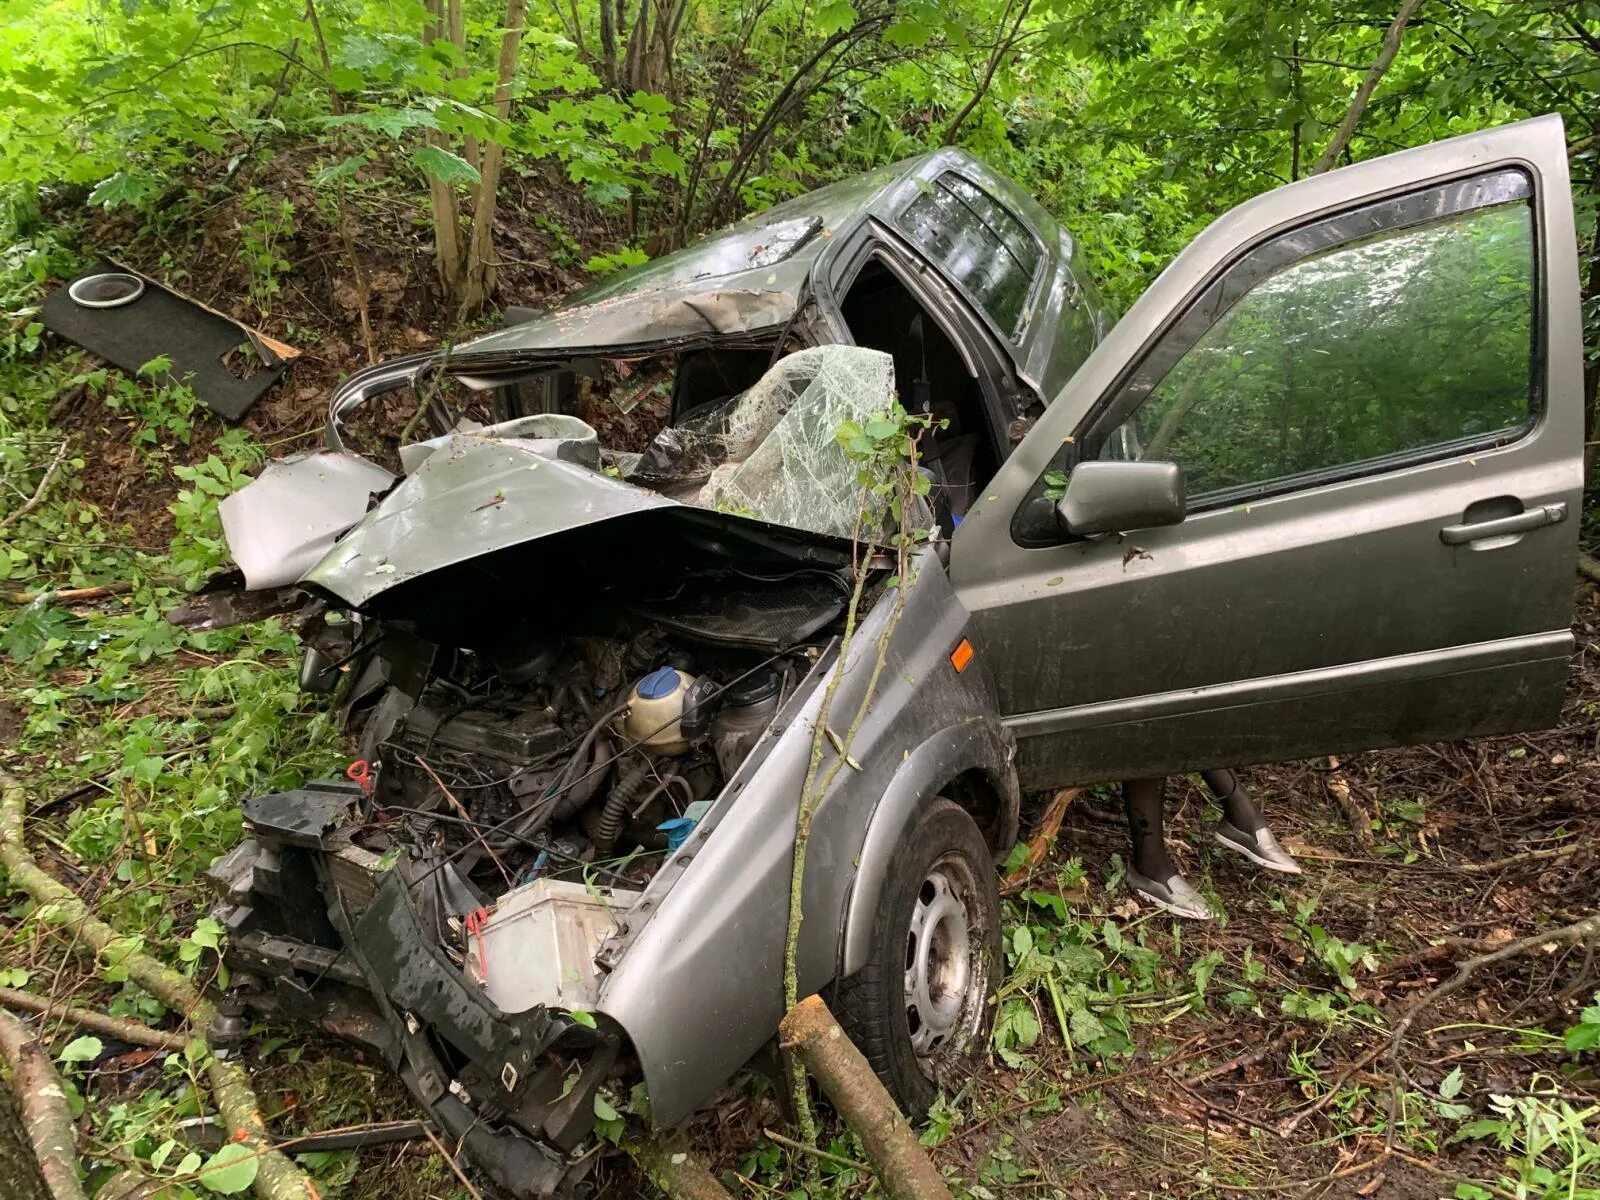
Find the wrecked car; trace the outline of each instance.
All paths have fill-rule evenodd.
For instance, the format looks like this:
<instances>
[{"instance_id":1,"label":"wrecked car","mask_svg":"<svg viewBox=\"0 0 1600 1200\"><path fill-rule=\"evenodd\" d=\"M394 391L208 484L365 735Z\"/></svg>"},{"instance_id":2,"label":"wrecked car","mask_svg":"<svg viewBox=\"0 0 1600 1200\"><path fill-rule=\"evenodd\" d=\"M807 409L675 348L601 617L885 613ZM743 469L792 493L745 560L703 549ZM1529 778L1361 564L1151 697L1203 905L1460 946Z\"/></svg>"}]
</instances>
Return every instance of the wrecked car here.
<instances>
[{"instance_id":1,"label":"wrecked car","mask_svg":"<svg viewBox=\"0 0 1600 1200\"><path fill-rule=\"evenodd\" d=\"M291 613L306 640L302 686L329 693L360 747L348 777L244 802L250 838L214 866L237 997L261 1010L323 1022L374 1047L488 1176L516 1196L560 1193L593 1164L596 1093L609 1082L642 1080L658 1127L680 1124L743 1067L775 1061L796 814L825 688L853 713L886 637L883 681L814 820L798 955L801 995L821 991L898 1100L914 1113L982 1053L1002 961L994 861L1014 842L1024 792L1540 726L1556 719L1566 670L1583 439L1577 266L1563 127L1550 116L1392 155L1279 188L1220 217L1110 330L1067 234L1013 186L965 155L946 151L822 189L466 345L362 371L332 397L325 452L271 465L222 507L239 574L197 597L184 618L199 625ZM836 431L895 403L938 420L918 445L933 486L919 523L937 531L906 572L856 531L856 479ZM388 467L346 449L359 409L408 390L428 424ZM608 446L597 428L650 394L662 415L635 447ZM867 611L847 657L838 648L856 566L868 572Z\"/></svg>"}]
</instances>

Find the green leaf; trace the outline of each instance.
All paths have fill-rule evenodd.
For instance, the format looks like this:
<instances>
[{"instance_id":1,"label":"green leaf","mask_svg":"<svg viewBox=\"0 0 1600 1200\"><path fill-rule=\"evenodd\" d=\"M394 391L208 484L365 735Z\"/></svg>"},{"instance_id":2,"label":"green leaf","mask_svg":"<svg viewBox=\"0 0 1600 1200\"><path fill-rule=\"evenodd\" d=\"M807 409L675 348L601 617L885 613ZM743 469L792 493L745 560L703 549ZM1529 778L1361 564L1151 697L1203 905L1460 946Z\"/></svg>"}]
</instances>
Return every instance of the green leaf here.
<instances>
[{"instance_id":1,"label":"green leaf","mask_svg":"<svg viewBox=\"0 0 1600 1200\"><path fill-rule=\"evenodd\" d=\"M477 169L460 156L438 147L424 146L414 151L411 156L412 162L429 175L447 184L454 185L459 183L474 184L481 179Z\"/></svg>"},{"instance_id":2,"label":"green leaf","mask_svg":"<svg viewBox=\"0 0 1600 1200\"><path fill-rule=\"evenodd\" d=\"M175 1170L178 1175L189 1175L199 1168L202 1162L201 1156L197 1153L191 1151L180 1161Z\"/></svg>"},{"instance_id":3,"label":"green leaf","mask_svg":"<svg viewBox=\"0 0 1600 1200\"><path fill-rule=\"evenodd\" d=\"M593 1105L595 1116L601 1121L610 1121L619 1119L619 1114L603 1095L597 1092L594 1097Z\"/></svg>"},{"instance_id":4,"label":"green leaf","mask_svg":"<svg viewBox=\"0 0 1600 1200\"><path fill-rule=\"evenodd\" d=\"M81 1063L93 1061L103 1053L103 1044L100 1038L90 1035L82 1035L67 1044L57 1055L57 1060L66 1063Z\"/></svg>"},{"instance_id":5,"label":"green leaf","mask_svg":"<svg viewBox=\"0 0 1600 1200\"><path fill-rule=\"evenodd\" d=\"M342 179L353 177L369 161L365 155L351 155L338 162L324 167L312 175L312 183L314 187L325 187Z\"/></svg>"},{"instance_id":6,"label":"green leaf","mask_svg":"<svg viewBox=\"0 0 1600 1200\"><path fill-rule=\"evenodd\" d=\"M1585 1022L1567 1030L1564 1037L1564 1045L1567 1050L1575 1053L1592 1050L1600 1045L1600 1023Z\"/></svg>"},{"instance_id":7,"label":"green leaf","mask_svg":"<svg viewBox=\"0 0 1600 1200\"><path fill-rule=\"evenodd\" d=\"M1072 1010L1069 1016L1069 1032L1074 1042L1079 1045L1085 1045L1106 1036L1108 1030L1093 1012L1086 1008L1081 1007Z\"/></svg>"},{"instance_id":8,"label":"green leaf","mask_svg":"<svg viewBox=\"0 0 1600 1200\"><path fill-rule=\"evenodd\" d=\"M1462 1068L1458 1065L1442 1080L1438 1090L1440 1097L1446 1100L1451 1100L1458 1096L1462 1090L1464 1078Z\"/></svg>"},{"instance_id":9,"label":"green leaf","mask_svg":"<svg viewBox=\"0 0 1600 1200\"><path fill-rule=\"evenodd\" d=\"M118 206L138 207L160 191L162 185L156 178L119 171L97 183L86 201L90 205L109 209Z\"/></svg>"},{"instance_id":10,"label":"green leaf","mask_svg":"<svg viewBox=\"0 0 1600 1200\"><path fill-rule=\"evenodd\" d=\"M591 1013L580 1011L569 1011L567 1014L568 1018L576 1024L592 1029L598 1028L594 1017Z\"/></svg>"},{"instance_id":11,"label":"green leaf","mask_svg":"<svg viewBox=\"0 0 1600 1200\"><path fill-rule=\"evenodd\" d=\"M259 1157L256 1152L239 1142L230 1142L219 1149L200 1170L197 1176L198 1181L211 1191L221 1194L233 1194L247 1190L255 1180L259 1164Z\"/></svg>"},{"instance_id":12,"label":"green leaf","mask_svg":"<svg viewBox=\"0 0 1600 1200\"><path fill-rule=\"evenodd\" d=\"M1013 950L1018 961L1026 957L1033 950L1033 938L1031 930L1026 926L1019 926L1014 932L1012 940Z\"/></svg>"},{"instance_id":13,"label":"green leaf","mask_svg":"<svg viewBox=\"0 0 1600 1200\"><path fill-rule=\"evenodd\" d=\"M825 37L849 28L856 23L857 15L855 8L848 0L827 0L817 11L815 19L818 32Z\"/></svg>"}]
</instances>

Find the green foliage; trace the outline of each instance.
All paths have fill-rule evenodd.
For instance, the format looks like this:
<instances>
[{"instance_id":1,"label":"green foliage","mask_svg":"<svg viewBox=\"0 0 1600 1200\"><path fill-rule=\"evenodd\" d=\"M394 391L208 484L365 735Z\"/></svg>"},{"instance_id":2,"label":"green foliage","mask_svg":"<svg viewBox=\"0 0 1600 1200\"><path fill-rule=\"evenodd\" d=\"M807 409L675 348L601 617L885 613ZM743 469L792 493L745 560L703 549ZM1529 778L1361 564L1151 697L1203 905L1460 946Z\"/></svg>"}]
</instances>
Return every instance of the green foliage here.
<instances>
[{"instance_id":1,"label":"green foliage","mask_svg":"<svg viewBox=\"0 0 1600 1200\"><path fill-rule=\"evenodd\" d=\"M296 212L294 204L286 198L275 198L253 187L245 193L240 204L247 218L240 226L240 256L248 269L248 296L261 318L268 317L281 285L281 277L291 269L292 264L284 255L283 245L293 232Z\"/></svg>"},{"instance_id":2,"label":"green foliage","mask_svg":"<svg viewBox=\"0 0 1600 1200\"><path fill-rule=\"evenodd\" d=\"M1596 1200L1600 1195L1600 1139L1596 1133L1600 1104L1577 1106L1562 1094L1558 1081L1536 1076L1526 1095L1493 1094L1489 1099L1489 1115L1464 1123L1449 1140L1489 1142L1504 1154L1495 1192L1472 1183L1459 1184L1455 1193L1458 1200L1490 1200L1491 1196L1508 1194L1535 1200Z\"/></svg>"},{"instance_id":3,"label":"green foliage","mask_svg":"<svg viewBox=\"0 0 1600 1200\"><path fill-rule=\"evenodd\" d=\"M1595 1002L1584 1009L1581 1014L1580 1023L1567 1030L1564 1039L1565 1048L1574 1053L1594 1050L1600 1046L1600 995L1596 995Z\"/></svg>"}]
</instances>

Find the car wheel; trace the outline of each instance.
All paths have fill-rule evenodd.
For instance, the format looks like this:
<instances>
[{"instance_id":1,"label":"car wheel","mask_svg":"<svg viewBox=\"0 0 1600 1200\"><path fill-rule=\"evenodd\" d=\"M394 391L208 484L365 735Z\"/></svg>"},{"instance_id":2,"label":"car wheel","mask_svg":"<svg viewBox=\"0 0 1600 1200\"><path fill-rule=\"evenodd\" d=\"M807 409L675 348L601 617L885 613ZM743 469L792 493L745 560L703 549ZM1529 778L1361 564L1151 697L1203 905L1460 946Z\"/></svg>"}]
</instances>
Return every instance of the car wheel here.
<instances>
[{"instance_id":1,"label":"car wheel","mask_svg":"<svg viewBox=\"0 0 1600 1200\"><path fill-rule=\"evenodd\" d=\"M999 979L1001 959L1000 906L993 860L977 825L965 809L938 796L924 807L911 833L898 844L873 920L871 956L862 970L837 985L834 1000L835 1015L904 1111L915 1120L925 1114L941 1086L954 1086L982 1060L993 1018L990 998Z\"/></svg>"}]
</instances>

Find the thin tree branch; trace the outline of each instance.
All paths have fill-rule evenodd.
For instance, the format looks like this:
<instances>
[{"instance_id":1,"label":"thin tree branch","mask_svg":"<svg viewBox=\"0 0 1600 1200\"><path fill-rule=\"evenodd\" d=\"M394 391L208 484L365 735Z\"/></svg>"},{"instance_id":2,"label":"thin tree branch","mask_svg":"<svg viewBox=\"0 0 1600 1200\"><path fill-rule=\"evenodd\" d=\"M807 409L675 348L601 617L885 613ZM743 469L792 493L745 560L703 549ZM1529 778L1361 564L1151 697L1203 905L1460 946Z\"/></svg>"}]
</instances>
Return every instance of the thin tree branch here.
<instances>
[{"instance_id":1,"label":"thin tree branch","mask_svg":"<svg viewBox=\"0 0 1600 1200\"><path fill-rule=\"evenodd\" d=\"M1360 85L1333 137L1311 170L1310 175L1320 174L1330 169L1347 147L1374 91L1392 64L1398 52L1406 25L1423 0L1405 0L1385 36L1379 53Z\"/></svg>"}]
</instances>

